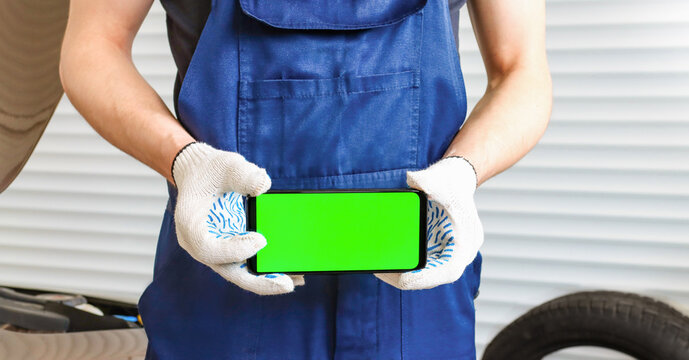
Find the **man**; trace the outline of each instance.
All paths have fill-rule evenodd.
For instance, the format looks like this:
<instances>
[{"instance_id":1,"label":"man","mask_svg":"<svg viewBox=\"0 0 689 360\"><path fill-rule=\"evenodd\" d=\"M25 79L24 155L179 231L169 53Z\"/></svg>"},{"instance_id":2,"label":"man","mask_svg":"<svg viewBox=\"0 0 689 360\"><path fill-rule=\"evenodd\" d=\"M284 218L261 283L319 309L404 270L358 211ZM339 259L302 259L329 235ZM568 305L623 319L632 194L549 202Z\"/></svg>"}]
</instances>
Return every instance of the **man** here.
<instances>
[{"instance_id":1,"label":"man","mask_svg":"<svg viewBox=\"0 0 689 360\"><path fill-rule=\"evenodd\" d=\"M269 2L219 0L203 5L196 1L166 0L168 27L179 76L175 99L176 119L131 63L131 43L149 8L151 0L73 0L62 53L61 76L65 90L75 106L105 139L162 174L169 182L170 199L161 230L153 279L139 303L149 340L148 358L309 359L475 359L473 298L478 292L483 231L472 199L476 186L512 165L534 146L546 127L551 107L551 84L545 52L544 1L471 0L468 6L488 75L486 92L465 122L466 96L446 0L380 1L374 6L362 1L343 2L277 0ZM403 187L407 185L425 191L439 215L429 225L437 242L430 246L428 264L423 270L399 274L320 276L252 275L243 262L270 241L258 233L244 232L241 218L219 237L208 233L210 207L216 202L222 209L233 207L240 195L257 195L269 189L294 189Z\"/></svg>"}]
</instances>

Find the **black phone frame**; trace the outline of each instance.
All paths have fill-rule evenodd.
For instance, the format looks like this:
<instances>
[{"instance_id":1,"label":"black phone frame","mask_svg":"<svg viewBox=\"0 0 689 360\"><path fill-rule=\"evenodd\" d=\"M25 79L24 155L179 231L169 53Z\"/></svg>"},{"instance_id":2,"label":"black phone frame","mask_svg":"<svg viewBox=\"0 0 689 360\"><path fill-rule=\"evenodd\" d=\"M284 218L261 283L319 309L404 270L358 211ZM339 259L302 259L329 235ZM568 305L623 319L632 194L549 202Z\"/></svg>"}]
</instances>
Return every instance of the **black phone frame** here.
<instances>
[{"instance_id":1,"label":"black phone frame","mask_svg":"<svg viewBox=\"0 0 689 360\"><path fill-rule=\"evenodd\" d=\"M297 272L281 272L285 274L303 275L314 274L329 275L363 273L369 274L376 273L393 273L413 271L421 269L426 266L427 256L427 195L423 192L415 189L403 188L384 188L382 189L344 189L290 190L270 190L265 193L281 193L285 194L294 193L357 193L402 192L409 192L416 193L420 200L419 237L419 261L417 266L411 269L364 270L317 271ZM247 197L245 203L245 209L247 216L247 231L256 231L256 226L255 197ZM257 272L256 255L247 259L247 268L250 273L257 275L270 274L275 272Z\"/></svg>"}]
</instances>

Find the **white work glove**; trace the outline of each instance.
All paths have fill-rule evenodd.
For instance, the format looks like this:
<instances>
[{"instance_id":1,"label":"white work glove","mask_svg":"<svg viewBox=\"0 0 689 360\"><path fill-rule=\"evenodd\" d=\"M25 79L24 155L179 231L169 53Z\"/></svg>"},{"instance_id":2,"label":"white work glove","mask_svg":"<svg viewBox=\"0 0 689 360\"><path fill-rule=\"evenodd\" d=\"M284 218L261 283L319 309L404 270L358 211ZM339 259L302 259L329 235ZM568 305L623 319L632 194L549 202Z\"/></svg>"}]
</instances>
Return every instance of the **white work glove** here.
<instances>
[{"instance_id":1,"label":"white work glove","mask_svg":"<svg viewBox=\"0 0 689 360\"><path fill-rule=\"evenodd\" d=\"M427 245L428 253L427 264L423 269L402 273L378 273L374 275L386 283L402 290L426 289L453 282L459 279L467 266L474 260L484 239L483 230L473 198L477 183L476 174L471 164L462 157L447 157L420 171L407 172L407 184L412 188L420 190L427 194L429 200L427 208Z\"/></svg>"},{"instance_id":2,"label":"white work glove","mask_svg":"<svg viewBox=\"0 0 689 360\"><path fill-rule=\"evenodd\" d=\"M270 295L292 292L295 285L302 285L304 281L303 276L287 276L283 274L275 274L255 275L248 272L245 260L253 255L266 245L266 240L261 234L254 232L246 232L246 216L244 210L242 195L257 196L270 188L271 181L265 170L249 162L241 154L218 150L206 144L195 142L182 149L173 162L172 175L178 190L178 194L174 217L178 242L193 258L209 267L224 278L242 288L260 295Z\"/></svg>"}]
</instances>

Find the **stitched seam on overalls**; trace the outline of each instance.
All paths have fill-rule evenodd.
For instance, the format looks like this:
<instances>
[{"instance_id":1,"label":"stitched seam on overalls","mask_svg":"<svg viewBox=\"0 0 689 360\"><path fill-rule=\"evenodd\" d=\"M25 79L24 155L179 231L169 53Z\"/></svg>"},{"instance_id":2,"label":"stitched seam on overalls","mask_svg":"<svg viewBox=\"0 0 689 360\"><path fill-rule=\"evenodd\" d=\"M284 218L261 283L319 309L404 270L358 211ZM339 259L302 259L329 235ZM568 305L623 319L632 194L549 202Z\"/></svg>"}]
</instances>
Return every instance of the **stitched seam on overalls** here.
<instances>
[{"instance_id":1,"label":"stitched seam on overalls","mask_svg":"<svg viewBox=\"0 0 689 360\"><path fill-rule=\"evenodd\" d=\"M264 321L263 317L264 313L265 306L264 301L264 297L260 295L256 301L257 306L258 314L257 318L258 322L256 334L256 339L254 344L253 353L253 359L256 360L258 359L258 351L260 343L260 337Z\"/></svg>"},{"instance_id":2,"label":"stitched seam on overalls","mask_svg":"<svg viewBox=\"0 0 689 360\"><path fill-rule=\"evenodd\" d=\"M246 133L248 124L240 119L247 117L247 102L242 98L240 84L237 84L237 93L238 97L237 101L238 105L236 121L237 134L236 139L237 152L244 151L242 155L246 157L251 156L245 152L248 151L249 147L246 141L247 138ZM245 25L244 16L237 16L238 22L237 30L238 52L238 66L237 70L240 83L244 80L242 77L244 73L243 71L246 67L246 57L244 54L244 37L245 35L243 30Z\"/></svg>"},{"instance_id":3,"label":"stitched seam on overalls","mask_svg":"<svg viewBox=\"0 0 689 360\"><path fill-rule=\"evenodd\" d=\"M380 332L378 327L379 323L380 315L380 302L379 300L381 295L380 294L381 282L379 279L376 284L376 308L375 321L376 325L374 328L376 333L375 352L376 356L379 356L380 352Z\"/></svg>"},{"instance_id":4,"label":"stitched seam on overalls","mask_svg":"<svg viewBox=\"0 0 689 360\"><path fill-rule=\"evenodd\" d=\"M307 22L289 22L281 23L277 21L278 19L261 18L248 10L249 5L247 5L245 0L241 0L240 3L242 9L245 13L253 18L277 28L283 27L307 25L320 25L332 27L331 30L346 29L359 29L367 27L380 27L393 24L401 21L407 17L417 12L426 5L427 1L423 1L421 5L413 10L398 17L384 22L376 22L353 25L343 25L339 24L315 21Z\"/></svg>"},{"instance_id":5,"label":"stitched seam on overalls","mask_svg":"<svg viewBox=\"0 0 689 360\"><path fill-rule=\"evenodd\" d=\"M444 14L450 18L450 24L446 35L450 35L450 40L447 45L449 48L448 54L452 57L450 69L451 69L452 75L453 88L456 98L460 99L459 93L458 91L460 86L458 80L459 76L458 74L458 70L455 65L455 60L460 61L457 47L453 47L454 39L454 34L452 30L452 18L449 12L449 6L443 10ZM455 44L457 46L459 45ZM457 59L454 58L457 57Z\"/></svg>"},{"instance_id":6,"label":"stitched seam on overalls","mask_svg":"<svg viewBox=\"0 0 689 360\"><path fill-rule=\"evenodd\" d=\"M285 95L285 96L280 95L274 96L266 96L240 97L241 99L250 100L273 99L287 99L294 98L299 99L304 98L308 98L325 97L338 95L343 94L358 94L374 92L379 92L389 90L410 88L414 88L419 87L414 85L402 85L398 86L386 87L357 91L341 91L324 93L308 94Z\"/></svg>"},{"instance_id":7,"label":"stitched seam on overalls","mask_svg":"<svg viewBox=\"0 0 689 360\"><path fill-rule=\"evenodd\" d=\"M383 73L364 75L328 78L298 79L273 79L240 81L240 99L305 98L327 96L333 96L345 94L356 94L408 88L414 88L419 86L418 71L413 69L409 70L391 73ZM310 91L289 90L291 86L311 86ZM366 84L374 79L384 84L374 85ZM321 92L313 88L314 86L324 88ZM345 88L344 83L350 83ZM331 90L336 86L338 90Z\"/></svg>"},{"instance_id":8,"label":"stitched seam on overalls","mask_svg":"<svg viewBox=\"0 0 689 360\"><path fill-rule=\"evenodd\" d=\"M412 121L411 138L411 156L414 162L415 167L419 167L419 153L418 149L420 128L420 94L421 90L420 86L421 81L421 51L423 43L424 15L423 17L424 9L413 15L420 17L417 21L421 22L418 34L416 34L416 44L415 52L417 64L416 66L417 72L415 82L420 85L417 88L412 91L412 112L411 117Z\"/></svg>"},{"instance_id":9,"label":"stitched seam on overalls","mask_svg":"<svg viewBox=\"0 0 689 360\"><path fill-rule=\"evenodd\" d=\"M403 299L404 295L404 291L400 290L397 290L400 295L399 300L400 298L400 360L404 360L405 339L405 335L404 326L405 325L404 318L404 301Z\"/></svg>"},{"instance_id":10,"label":"stitched seam on overalls","mask_svg":"<svg viewBox=\"0 0 689 360\"><path fill-rule=\"evenodd\" d=\"M344 178L359 175L384 176L391 172L406 170L408 171L421 170L417 167L400 167L402 168L385 169L372 171L362 172L355 172L343 174L325 175L321 176L309 177L297 176L299 177L276 177L272 179L276 180L314 180Z\"/></svg>"}]
</instances>

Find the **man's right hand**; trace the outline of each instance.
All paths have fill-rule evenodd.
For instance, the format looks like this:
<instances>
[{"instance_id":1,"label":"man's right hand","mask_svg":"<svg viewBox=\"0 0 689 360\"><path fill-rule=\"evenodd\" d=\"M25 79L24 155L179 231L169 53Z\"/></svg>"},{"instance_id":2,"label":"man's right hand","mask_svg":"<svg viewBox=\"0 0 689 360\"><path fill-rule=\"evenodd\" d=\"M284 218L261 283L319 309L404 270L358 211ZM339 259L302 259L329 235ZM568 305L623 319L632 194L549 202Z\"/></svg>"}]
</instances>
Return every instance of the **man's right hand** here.
<instances>
[{"instance_id":1,"label":"man's right hand","mask_svg":"<svg viewBox=\"0 0 689 360\"><path fill-rule=\"evenodd\" d=\"M172 174L178 189L178 194L174 217L178 242L193 258L209 267L224 278L242 288L260 295L271 295L292 292L295 285L302 285L304 281L303 276L289 276L282 274L254 275L248 272L245 260L253 255L266 245L266 239L258 232L246 232L246 216L244 210L242 195L258 196L270 188L271 181L265 170L248 161L240 154L216 149L206 144L195 142L184 147L173 161Z\"/></svg>"}]
</instances>

